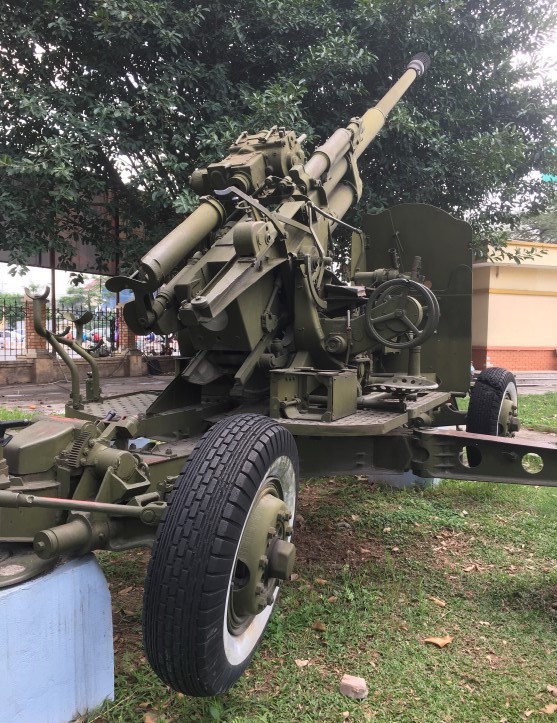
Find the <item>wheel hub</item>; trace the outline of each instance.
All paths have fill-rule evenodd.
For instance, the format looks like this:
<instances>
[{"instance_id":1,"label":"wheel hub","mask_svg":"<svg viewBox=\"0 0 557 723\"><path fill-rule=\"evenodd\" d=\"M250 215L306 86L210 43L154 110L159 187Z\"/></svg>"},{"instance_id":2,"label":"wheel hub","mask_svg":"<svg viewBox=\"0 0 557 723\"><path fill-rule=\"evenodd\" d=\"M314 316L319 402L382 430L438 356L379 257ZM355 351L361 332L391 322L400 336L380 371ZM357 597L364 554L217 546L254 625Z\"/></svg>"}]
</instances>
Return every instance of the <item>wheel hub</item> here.
<instances>
[{"instance_id":1,"label":"wheel hub","mask_svg":"<svg viewBox=\"0 0 557 723\"><path fill-rule=\"evenodd\" d=\"M249 618L263 611L266 606L274 602L275 593L279 580L288 579L292 571L295 558L295 547L288 539L293 532L290 525L291 513L284 501L277 496L275 487L271 482L260 492L246 523L239 548L231 598L229 625L231 632L240 634L249 622Z\"/></svg>"},{"instance_id":2,"label":"wheel hub","mask_svg":"<svg viewBox=\"0 0 557 723\"><path fill-rule=\"evenodd\" d=\"M283 580L289 579L293 571L296 553L295 546L289 541L277 537L272 540L270 547L270 552L268 566L268 575L272 578Z\"/></svg>"},{"instance_id":3,"label":"wheel hub","mask_svg":"<svg viewBox=\"0 0 557 723\"><path fill-rule=\"evenodd\" d=\"M499 427L499 436L514 436L514 433L518 431L520 427L517 415L517 406L513 399L508 396L502 402L498 425Z\"/></svg>"}]
</instances>

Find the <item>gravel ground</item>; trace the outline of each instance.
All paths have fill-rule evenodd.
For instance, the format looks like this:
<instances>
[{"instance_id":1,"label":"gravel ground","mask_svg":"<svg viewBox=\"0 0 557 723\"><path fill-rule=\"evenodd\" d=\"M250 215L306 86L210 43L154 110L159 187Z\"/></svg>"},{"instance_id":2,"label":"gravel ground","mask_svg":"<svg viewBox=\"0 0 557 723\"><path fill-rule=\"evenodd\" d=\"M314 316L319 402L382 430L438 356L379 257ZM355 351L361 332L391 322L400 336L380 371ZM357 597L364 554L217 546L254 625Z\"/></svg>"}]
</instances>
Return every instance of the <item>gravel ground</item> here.
<instances>
[{"instance_id":1,"label":"gravel ground","mask_svg":"<svg viewBox=\"0 0 557 723\"><path fill-rule=\"evenodd\" d=\"M64 411L64 406L69 399L71 384L64 382L54 382L47 384L32 384L12 385L0 387L0 406L10 408L29 409L33 411L52 413L59 413ZM107 397L139 391L154 390L163 390L172 378L168 376L143 376L123 378L101 379L102 394ZM82 393L84 393L84 385L82 385Z\"/></svg>"}]
</instances>

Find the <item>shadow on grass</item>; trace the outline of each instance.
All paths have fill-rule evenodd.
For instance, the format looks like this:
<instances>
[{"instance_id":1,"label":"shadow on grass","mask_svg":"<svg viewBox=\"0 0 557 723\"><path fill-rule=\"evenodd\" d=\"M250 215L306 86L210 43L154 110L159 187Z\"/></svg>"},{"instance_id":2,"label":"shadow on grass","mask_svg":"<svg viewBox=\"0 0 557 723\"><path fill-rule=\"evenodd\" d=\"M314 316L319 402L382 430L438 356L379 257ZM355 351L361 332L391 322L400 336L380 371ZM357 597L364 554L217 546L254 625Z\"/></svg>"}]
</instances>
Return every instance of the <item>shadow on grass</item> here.
<instances>
[{"instance_id":1,"label":"shadow on grass","mask_svg":"<svg viewBox=\"0 0 557 723\"><path fill-rule=\"evenodd\" d=\"M494 581L483 594L484 598L491 601L494 606L500 609L518 612L525 612L535 613L544 617L557 627L557 573L549 574L547 580L540 580L539 577L524 576L516 577L502 576Z\"/></svg>"}]
</instances>

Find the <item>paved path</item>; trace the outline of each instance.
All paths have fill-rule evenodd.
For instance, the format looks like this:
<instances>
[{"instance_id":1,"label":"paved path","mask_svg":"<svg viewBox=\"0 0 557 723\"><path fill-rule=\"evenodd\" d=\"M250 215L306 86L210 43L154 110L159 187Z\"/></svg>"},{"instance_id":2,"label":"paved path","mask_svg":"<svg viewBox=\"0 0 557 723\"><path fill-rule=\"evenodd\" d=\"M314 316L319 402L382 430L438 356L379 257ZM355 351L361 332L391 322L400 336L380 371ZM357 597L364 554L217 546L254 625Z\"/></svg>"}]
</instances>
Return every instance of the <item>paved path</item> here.
<instances>
[{"instance_id":1,"label":"paved path","mask_svg":"<svg viewBox=\"0 0 557 723\"><path fill-rule=\"evenodd\" d=\"M47 384L30 384L12 385L0 387L0 406L9 408L28 409L35 412L59 413L64 411L64 407L69 398L71 384L67 382L55 382ZM113 396L137 391L156 390L163 390L172 379L169 375L122 378L109 378L100 380L103 396ZM84 384L82 384L82 393L84 393Z\"/></svg>"},{"instance_id":2,"label":"paved path","mask_svg":"<svg viewBox=\"0 0 557 723\"><path fill-rule=\"evenodd\" d=\"M519 394L541 394L547 392L557 392L557 372L515 372Z\"/></svg>"}]
</instances>

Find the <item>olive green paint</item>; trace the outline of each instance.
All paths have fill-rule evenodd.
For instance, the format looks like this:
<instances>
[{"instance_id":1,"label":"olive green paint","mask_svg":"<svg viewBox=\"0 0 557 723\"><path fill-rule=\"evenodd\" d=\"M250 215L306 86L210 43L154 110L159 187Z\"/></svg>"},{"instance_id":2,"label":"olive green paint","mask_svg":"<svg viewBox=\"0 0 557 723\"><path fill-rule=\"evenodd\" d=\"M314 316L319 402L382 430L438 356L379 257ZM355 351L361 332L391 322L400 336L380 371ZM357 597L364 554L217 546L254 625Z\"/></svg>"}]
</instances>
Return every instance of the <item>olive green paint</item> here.
<instances>
[{"instance_id":1,"label":"olive green paint","mask_svg":"<svg viewBox=\"0 0 557 723\"><path fill-rule=\"evenodd\" d=\"M431 431L435 424L464 424L466 414L457 410L456 399L470 389L471 233L469 225L427 205L405 204L376 215L363 215L362 230L354 229L350 284L335 274L330 241L346 212L362 195L357 162L382 127L390 110L430 61L420 53L379 104L334 133L308 160L294 131L275 127L239 136L226 158L192 173L191 186L201 197L198 209L143 257L136 275L111 279L106 286L113 291L131 290L135 298L125 306L125 320L136 333L176 334L181 349L175 377L162 393L145 392L108 399L102 396L95 360L64 334L55 336L42 327L40 309L45 296L35 299L35 326L68 365L73 382L65 420L43 419L13 434L0 453L0 586L16 584L41 572L62 554L77 555L93 549L120 550L151 543L176 478L201 435L223 416L249 411L274 417L296 436L303 475L411 470L418 475L557 485L557 449L536 446L544 464L541 472L525 472L522 461L528 447L511 439L494 439L458 432ZM268 515L262 506L254 517L242 552L253 583L237 601L239 615L253 615L265 603L265 586L256 573L261 557L277 577L287 577L295 556L285 531L272 546L265 534L287 511L270 498ZM84 357L91 366L91 379L82 395L75 366L64 345ZM476 468L466 466L461 450L477 445ZM17 574L5 570L20 559ZM79 330L84 319L71 319Z\"/></svg>"}]
</instances>

